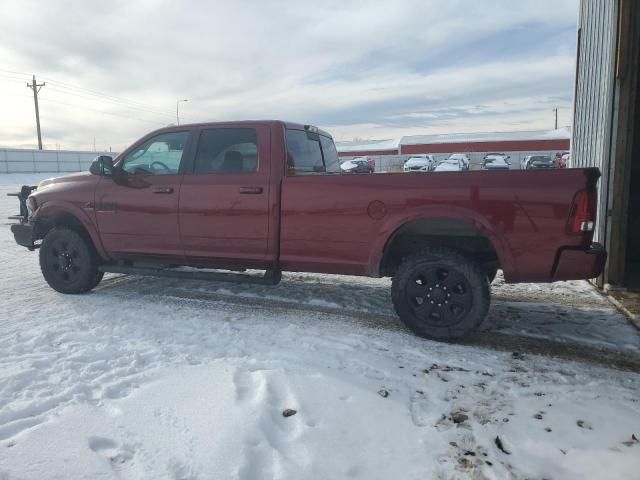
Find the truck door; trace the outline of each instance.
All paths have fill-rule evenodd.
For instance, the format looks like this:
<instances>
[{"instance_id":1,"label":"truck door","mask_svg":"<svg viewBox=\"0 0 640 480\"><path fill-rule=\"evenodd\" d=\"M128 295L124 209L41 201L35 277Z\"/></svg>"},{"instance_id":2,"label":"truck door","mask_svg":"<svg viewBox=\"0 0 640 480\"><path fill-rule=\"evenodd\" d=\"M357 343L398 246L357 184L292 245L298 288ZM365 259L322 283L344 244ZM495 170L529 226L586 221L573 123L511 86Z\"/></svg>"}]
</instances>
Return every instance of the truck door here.
<instances>
[{"instance_id":1,"label":"truck door","mask_svg":"<svg viewBox=\"0 0 640 480\"><path fill-rule=\"evenodd\" d=\"M189 263L201 263L221 266L237 264L259 268L269 268L275 260L276 247L270 244L270 238L277 238L274 232L270 232L270 212L276 212L277 206L272 205L270 182L270 128L266 125L256 125L248 127L224 126L202 129L199 134L193 165L184 177L179 200L179 226L186 255Z\"/></svg>"},{"instance_id":2,"label":"truck door","mask_svg":"<svg viewBox=\"0 0 640 480\"><path fill-rule=\"evenodd\" d=\"M191 130L165 132L144 140L130 151L118 164L112 175L103 177L95 189L95 209L97 222L102 240L107 251L117 256L121 254L138 256L184 258L184 253L178 229L178 201L185 160L190 143Z\"/></svg>"}]
</instances>

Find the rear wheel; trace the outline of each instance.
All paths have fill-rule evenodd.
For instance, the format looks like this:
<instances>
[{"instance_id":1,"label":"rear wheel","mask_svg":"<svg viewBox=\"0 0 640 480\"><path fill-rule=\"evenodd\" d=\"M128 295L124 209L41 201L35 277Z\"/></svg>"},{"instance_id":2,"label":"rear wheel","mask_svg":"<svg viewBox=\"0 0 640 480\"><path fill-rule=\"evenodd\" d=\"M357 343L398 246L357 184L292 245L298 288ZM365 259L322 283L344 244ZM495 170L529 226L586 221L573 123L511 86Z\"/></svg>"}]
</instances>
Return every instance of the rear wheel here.
<instances>
[{"instance_id":1,"label":"rear wheel","mask_svg":"<svg viewBox=\"0 0 640 480\"><path fill-rule=\"evenodd\" d=\"M87 292L97 286L103 277L103 273L98 271L98 259L90 240L77 231L63 227L55 227L47 233L40 248L39 257L41 270L46 281L55 290L62 293L74 294Z\"/></svg>"},{"instance_id":2,"label":"rear wheel","mask_svg":"<svg viewBox=\"0 0 640 480\"><path fill-rule=\"evenodd\" d=\"M439 340L450 340L460 338L474 331L485 318L490 302L490 293L487 275L479 266L457 251L443 248L427 249L406 258L401 264L392 281L392 298L395 309L401 320L416 334L423 337Z\"/></svg>"}]
</instances>

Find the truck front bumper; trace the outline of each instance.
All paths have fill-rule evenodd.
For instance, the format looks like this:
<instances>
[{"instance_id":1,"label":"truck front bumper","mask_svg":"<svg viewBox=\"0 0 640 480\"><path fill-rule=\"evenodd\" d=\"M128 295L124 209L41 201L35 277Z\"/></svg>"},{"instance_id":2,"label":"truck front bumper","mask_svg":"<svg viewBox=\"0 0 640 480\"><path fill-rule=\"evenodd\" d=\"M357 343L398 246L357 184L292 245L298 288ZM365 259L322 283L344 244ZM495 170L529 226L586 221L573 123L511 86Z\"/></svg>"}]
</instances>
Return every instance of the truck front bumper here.
<instances>
[{"instance_id":1,"label":"truck front bumper","mask_svg":"<svg viewBox=\"0 0 640 480\"><path fill-rule=\"evenodd\" d=\"M10 227L14 237L17 244L28 248L32 251L35 247L33 237L33 225L29 224L14 224Z\"/></svg>"},{"instance_id":2,"label":"truck front bumper","mask_svg":"<svg viewBox=\"0 0 640 480\"><path fill-rule=\"evenodd\" d=\"M34 229L33 224L30 223L30 212L27 203L28 196L38 187L34 186L23 185L20 192L6 194L9 196L14 196L18 198L20 207L20 214L8 217L11 220L18 220L20 224L12 224L10 228L17 244L27 247L29 250L33 250L38 247L34 243Z\"/></svg>"},{"instance_id":3,"label":"truck front bumper","mask_svg":"<svg viewBox=\"0 0 640 480\"><path fill-rule=\"evenodd\" d=\"M588 247L569 247L561 248L558 252L554 266L552 277L552 281L568 280L587 279L598 277L603 271L607 257L607 252L601 244L597 243L593 243Z\"/></svg>"}]
</instances>

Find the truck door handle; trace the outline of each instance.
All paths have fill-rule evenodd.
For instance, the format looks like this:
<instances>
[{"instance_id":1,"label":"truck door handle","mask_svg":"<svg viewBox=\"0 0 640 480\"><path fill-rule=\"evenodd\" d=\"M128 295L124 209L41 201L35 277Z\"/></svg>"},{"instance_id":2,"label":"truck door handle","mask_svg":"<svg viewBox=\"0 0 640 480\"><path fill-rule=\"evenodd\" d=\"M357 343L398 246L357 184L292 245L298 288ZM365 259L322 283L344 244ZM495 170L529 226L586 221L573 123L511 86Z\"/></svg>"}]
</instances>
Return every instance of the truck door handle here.
<instances>
[{"instance_id":1,"label":"truck door handle","mask_svg":"<svg viewBox=\"0 0 640 480\"><path fill-rule=\"evenodd\" d=\"M245 187L240 187L239 189L239 193L244 194L260 194L263 192L263 188L258 186L253 186L249 187L247 186Z\"/></svg>"},{"instance_id":2,"label":"truck door handle","mask_svg":"<svg viewBox=\"0 0 640 480\"><path fill-rule=\"evenodd\" d=\"M173 187L156 187L152 189L152 192L156 194L172 194L174 191Z\"/></svg>"}]
</instances>

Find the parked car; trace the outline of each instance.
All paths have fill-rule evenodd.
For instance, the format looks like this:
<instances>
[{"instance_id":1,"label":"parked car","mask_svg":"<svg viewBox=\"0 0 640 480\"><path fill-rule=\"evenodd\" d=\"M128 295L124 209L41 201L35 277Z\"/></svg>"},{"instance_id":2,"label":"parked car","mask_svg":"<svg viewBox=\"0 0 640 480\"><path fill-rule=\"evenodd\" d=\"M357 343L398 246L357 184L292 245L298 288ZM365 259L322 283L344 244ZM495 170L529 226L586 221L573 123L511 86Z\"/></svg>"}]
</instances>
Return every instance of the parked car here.
<instances>
[{"instance_id":1,"label":"parked car","mask_svg":"<svg viewBox=\"0 0 640 480\"><path fill-rule=\"evenodd\" d=\"M461 159L457 158L453 158L449 157L449 158L441 161L437 164L433 171L436 172L461 172L465 170L465 167Z\"/></svg>"},{"instance_id":2,"label":"parked car","mask_svg":"<svg viewBox=\"0 0 640 480\"><path fill-rule=\"evenodd\" d=\"M557 152L555 157L554 162L557 168L566 168L570 157L570 152Z\"/></svg>"},{"instance_id":3,"label":"parked car","mask_svg":"<svg viewBox=\"0 0 640 480\"><path fill-rule=\"evenodd\" d=\"M428 172L433 170L435 163L433 155L423 154L425 155L413 155L407 159L404 163L403 170L405 172Z\"/></svg>"},{"instance_id":4,"label":"parked car","mask_svg":"<svg viewBox=\"0 0 640 480\"><path fill-rule=\"evenodd\" d=\"M351 160L346 161L340 164L340 168L342 172L347 173L373 173L375 168L371 164L366 157L358 157Z\"/></svg>"},{"instance_id":5,"label":"parked car","mask_svg":"<svg viewBox=\"0 0 640 480\"><path fill-rule=\"evenodd\" d=\"M484 157L482 168L485 170L509 170L511 165L510 160L509 162L510 157L506 155L488 155Z\"/></svg>"},{"instance_id":6,"label":"parked car","mask_svg":"<svg viewBox=\"0 0 640 480\"><path fill-rule=\"evenodd\" d=\"M455 153L448 157L448 159L453 160L459 160L463 166L463 170L467 170L467 172L470 168L470 161L469 157L465 154L457 153Z\"/></svg>"},{"instance_id":7,"label":"parked car","mask_svg":"<svg viewBox=\"0 0 640 480\"><path fill-rule=\"evenodd\" d=\"M486 157L497 156L508 156L504 153L492 152L488 152L487 154L486 152L484 159L488 158Z\"/></svg>"},{"instance_id":8,"label":"parked car","mask_svg":"<svg viewBox=\"0 0 640 480\"><path fill-rule=\"evenodd\" d=\"M526 164L526 169L556 168L556 166L553 160L550 155L536 155L530 157Z\"/></svg>"},{"instance_id":9,"label":"parked car","mask_svg":"<svg viewBox=\"0 0 640 480\"><path fill-rule=\"evenodd\" d=\"M566 152L557 152L555 155L553 160L556 167L558 168L562 168L566 167L566 163L563 164L562 159L564 155L570 153L565 151Z\"/></svg>"},{"instance_id":10,"label":"parked car","mask_svg":"<svg viewBox=\"0 0 640 480\"><path fill-rule=\"evenodd\" d=\"M314 127L278 121L247 121L173 126L151 132L115 157L99 156L87 172L49 179L36 186L23 186L19 193L20 211L11 227L16 242L32 251L39 248L39 262L44 279L59 293L82 294L97 286L106 272L273 285L279 282L282 271L312 272L392 278L391 297L398 316L415 334L436 339L455 339L473 331L482 323L490 304L490 280L501 267L506 282L546 282L597 277L607 257L603 247L592 243L596 208L596 184L600 174L596 168L513 172L505 176L471 172L464 175L336 175L338 156L331 135ZM247 269L264 269L264 276L238 272ZM462 166L451 159L442 163L457 170ZM28 305L30 292L22 292ZM229 269L229 274L210 269Z\"/></svg>"},{"instance_id":11,"label":"parked car","mask_svg":"<svg viewBox=\"0 0 640 480\"><path fill-rule=\"evenodd\" d=\"M540 155L528 155L524 157L523 157L520 162L520 167L523 171L524 170L528 169L528 165L532 159L537 157Z\"/></svg>"}]
</instances>

